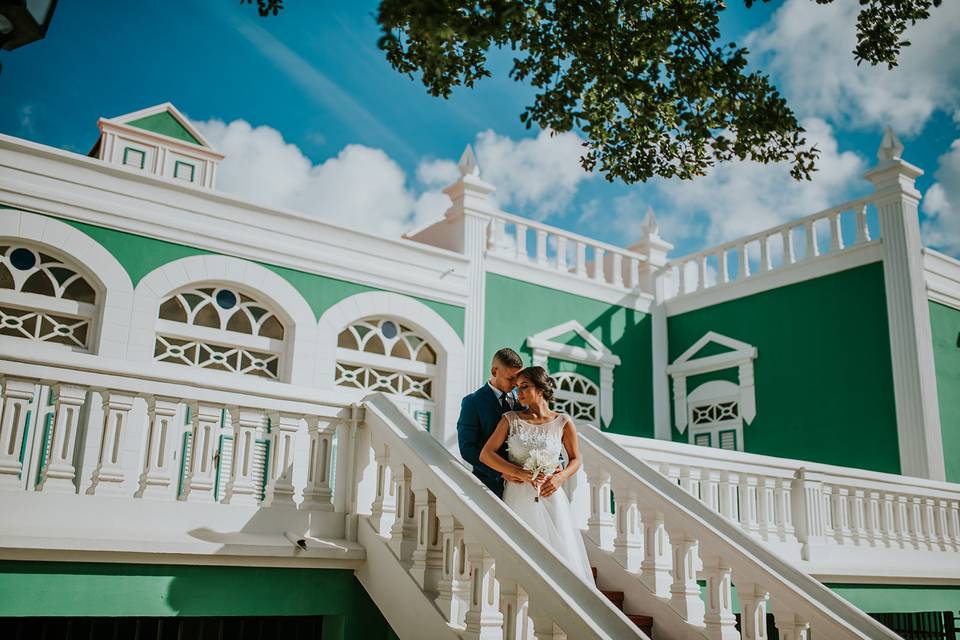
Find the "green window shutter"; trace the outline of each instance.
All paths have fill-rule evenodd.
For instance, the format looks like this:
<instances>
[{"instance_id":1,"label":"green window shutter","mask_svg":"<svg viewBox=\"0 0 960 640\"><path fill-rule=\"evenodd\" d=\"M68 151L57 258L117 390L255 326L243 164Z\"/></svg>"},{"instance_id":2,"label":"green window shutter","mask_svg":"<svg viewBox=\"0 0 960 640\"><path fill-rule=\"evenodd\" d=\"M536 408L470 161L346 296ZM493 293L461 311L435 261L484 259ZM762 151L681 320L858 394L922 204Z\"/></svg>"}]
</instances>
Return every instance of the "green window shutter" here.
<instances>
[{"instance_id":1,"label":"green window shutter","mask_svg":"<svg viewBox=\"0 0 960 640\"><path fill-rule=\"evenodd\" d=\"M40 484L42 472L49 457L52 443L54 411L47 411L45 417L41 449L35 482L35 486ZM49 389L47 406L54 406L56 399L54 391Z\"/></svg>"},{"instance_id":2,"label":"green window shutter","mask_svg":"<svg viewBox=\"0 0 960 640\"><path fill-rule=\"evenodd\" d=\"M424 410L418 410L414 412L414 420L420 424L427 432L430 432L431 412Z\"/></svg>"},{"instance_id":3,"label":"green window shutter","mask_svg":"<svg viewBox=\"0 0 960 640\"><path fill-rule=\"evenodd\" d=\"M709 447L712 446L710 433L702 433L694 435L694 444L700 446L705 446Z\"/></svg>"},{"instance_id":4,"label":"green window shutter","mask_svg":"<svg viewBox=\"0 0 960 640\"><path fill-rule=\"evenodd\" d=\"M737 439L735 430L727 430L719 432L719 447L722 449L733 450L737 450Z\"/></svg>"},{"instance_id":5,"label":"green window shutter","mask_svg":"<svg viewBox=\"0 0 960 640\"><path fill-rule=\"evenodd\" d=\"M259 439L254 442L253 463L253 468L254 478L259 478L258 491L258 499L263 500L265 493L265 489L269 476L269 469L270 443L270 439Z\"/></svg>"},{"instance_id":6,"label":"green window shutter","mask_svg":"<svg viewBox=\"0 0 960 640\"><path fill-rule=\"evenodd\" d=\"M188 431L183 434L183 439L181 461L177 495L182 498L183 494L183 487L186 473L190 463L190 458L192 450L192 434Z\"/></svg>"},{"instance_id":7,"label":"green window shutter","mask_svg":"<svg viewBox=\"0 0 960 640\"><path fill-rule=\"evenodd\" d=\"M215 478L214 495L217 502L221 502L225 494L225 488L229 479L233 455L233 436L221 435L218 442L217 457L217 466Z\"/></svg>"}]
</instances>

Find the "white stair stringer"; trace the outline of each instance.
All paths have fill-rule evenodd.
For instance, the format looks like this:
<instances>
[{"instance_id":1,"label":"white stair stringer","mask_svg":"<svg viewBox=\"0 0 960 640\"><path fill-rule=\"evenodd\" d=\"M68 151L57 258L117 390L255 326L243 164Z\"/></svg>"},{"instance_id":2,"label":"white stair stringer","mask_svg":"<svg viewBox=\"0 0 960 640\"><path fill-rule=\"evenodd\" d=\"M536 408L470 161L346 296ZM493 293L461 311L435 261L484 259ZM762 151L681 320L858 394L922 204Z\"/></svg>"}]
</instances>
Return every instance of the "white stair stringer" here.
<instances>
[{"instance_id":1,"label":"white stair stringer","mask_svg":"<svg viewBox=\"0 0 960 640\"><path fill-rule=\"evenodd\" d=\"M367 563L355 573L402 640L446 639L452 637L515 640L547 639L650 640L596 588L583 581L546 545L429 433L405 414L385 394L376 393L363 399L364 418L357 436L355 487L351 508L359 540L367 550ZM457 594L452 598L436 597L438 590ZM451 591L451 578L457 583Z\"/></svg>"},{"instance_id":2,"label":"white stair stringer","mask_svg":"<svg viewBox=\"0 0 960 640\"><path fill-rule=\"evenodd\" d=\"M766 614L771 612L783 640L821 639L896 640L899 636L766 547L759 538L751 537L736 523L727 519L619 445L592 425L579 425L578 432L590 497L587 537L591 560L596 563L602 587L624 591L626 611L640 611L654 618L653 634L660 640L704 637L721 640L763 640L767 637ZM741 632L736 631L731 588L735 587L741 606Z\"/></svg>"},{"instance_id":3,"label":"white stair stringer","mask_svg":"<svg viewBox=\"0 0 960 640\"><path fill-rule=\"evenodd\" d=\"M354 572L356 577L388 621L400 639L413 638L454 639L463 637L458 629L449 625L427 593L422 592L404 565L400 563L389 548L386 540L380 537L366 518L361 518L358 527L358 542L366 549L366 563Z\"/></svg>"}]
</instances>

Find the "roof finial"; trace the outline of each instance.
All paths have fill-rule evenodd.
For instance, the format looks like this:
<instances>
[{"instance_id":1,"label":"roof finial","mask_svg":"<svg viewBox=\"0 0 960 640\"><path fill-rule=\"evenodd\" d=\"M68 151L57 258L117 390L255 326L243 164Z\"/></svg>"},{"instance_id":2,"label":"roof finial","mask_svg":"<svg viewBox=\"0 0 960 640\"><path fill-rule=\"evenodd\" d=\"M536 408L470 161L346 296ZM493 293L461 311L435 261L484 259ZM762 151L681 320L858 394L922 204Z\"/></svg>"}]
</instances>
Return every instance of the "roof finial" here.
<instances>
[{"instance_id":1,"label":"roof finial","mask_svg":"<svg viewBox=\"0 0 960 640\"><path fill-rule=\"evenodd\" d=\"M468 143L458 163L458 168L461 176L465 176L470 175L479 176L479 168L472 146Z\"/></svg>"},{"instance_id":2,"label":"roof finial","mask_svg":"<svg viewBox=\"0 0 960 640\"><path fill-rule=\"evenodd\" d=\"M659 231L659 225L657 221L653 210L651 206L648 206L647 208L645 217L641 225L641 228L645 234L650 236L657 235Z\"/></svg>"},{"instance_id":3,"label":"roof finial","mask_svg":"<svg viewBox=\"0 0 960 640\"><path fill-rule=\"evenodd\" d=\"M877 153L878 159L883 162L900 159L903 151L904 147L894 132L890 125L885 125L883 138Z\"/></svg>"}]
</instances>

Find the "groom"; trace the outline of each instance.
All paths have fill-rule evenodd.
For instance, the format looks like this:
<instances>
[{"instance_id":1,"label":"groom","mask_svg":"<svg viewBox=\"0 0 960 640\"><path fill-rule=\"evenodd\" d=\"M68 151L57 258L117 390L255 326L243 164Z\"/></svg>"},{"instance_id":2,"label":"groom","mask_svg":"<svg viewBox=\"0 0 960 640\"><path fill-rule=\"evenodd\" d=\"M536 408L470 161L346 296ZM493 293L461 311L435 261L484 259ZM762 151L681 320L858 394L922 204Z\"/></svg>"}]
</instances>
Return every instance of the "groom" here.
<instances>
[{"instance_id":1,"label":"groom","mask_svg":"<svg viewBox=\"0 0 960 640\"><path fill-rule=\"evenodd\" d=\"M489 380L479 389L463 398L457 426L459 447L462 458L472 465L473 473L492 491L502 500L505 481L522 482L521 478L502 474L479 461L480 452L491 435L505 412L521 409L513 392L516 385L517 375L523 366L521 358L515 351L509 348L502 348L495 353L491 366L491 374ZM506 459L506 443L497 453Z\"/></svg>"}]
</instances>

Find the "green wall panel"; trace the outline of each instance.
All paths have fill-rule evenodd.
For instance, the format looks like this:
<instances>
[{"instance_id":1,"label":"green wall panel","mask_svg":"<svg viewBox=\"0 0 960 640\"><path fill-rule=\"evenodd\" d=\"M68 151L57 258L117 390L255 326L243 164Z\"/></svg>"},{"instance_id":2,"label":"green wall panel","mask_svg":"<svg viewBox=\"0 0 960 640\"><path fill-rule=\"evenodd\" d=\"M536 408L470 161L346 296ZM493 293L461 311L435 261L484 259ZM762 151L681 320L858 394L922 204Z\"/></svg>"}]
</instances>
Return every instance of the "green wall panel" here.
<instances>
[{"instance_id":1,"label":"green wall panel","mask_svg":"<svg viewBox=\"0 0 960 640\"><path fill-rule=\"evenodd\" d=\"M135 286L151 271L171 261L194 255L211 254L211 252L187 246L68 220L63 221L84 232L103 246L118 260L127 272ZM371 287L333 278L268 264L260 263L285 279L299 291L310 305L318 319L329 307L354 294L379 290ZM464 312L463 307L420 298L416 298L444 318L459 335L463 338Z\"/></svg>"},{"instance_id":2,"label":"green wall panel","mask_svg":"<svg viewBox=\"0 0 960 640\"><path fill-rule=\"evenodd\" d=\"M128 125L171 137L187 142L199 145L203 144L194 136L178 121L169 112L161 112L129 122Z\"/></svg>"},{"instance_id":3,"label":"green wall panel","mask_svg":"<svg viewBox=\"0 0 960 640\"><path fill-rule=\"evenodd\" d=\"M887 585L844 584L839 583L825 585L862 610L871 613L946 611L960 611L960 586Z\"/></svg>"},{"instance_id":4,"label":"green wall panel","mask_svg":"<svg viewBox=\"0 0 960 640\"><path fill-rule=\"evenodd\" d=\"M621 364L614 369L614 418L609 430L618 433L653 437L651 325L649 316L633 310L496 274L487 274L484 342L486 367L497 349L505 346L513 348L523 355L526 364L530 364L532 353L524 346L527 337L570 320L576 320L621 358ZM590 377L586 366L581 372Z\"/></svg>"},{"instance_id":5,"label":"green wall panel","mask_svg":"<svg viewBox=\"0 0 960 640\"><path fill-rule=\"evenodd\" d=\"M758 350L755 371L757 414L752 424L744 426L745 450L750 452L895 473L900 471L888 330L881 263L874 263L816 279L786 286L671 317L668 322L669 356L671 363L709 330L754 345ZM674 431L674 439L687 441L687 435Z\"/></svg>"},{"instance_id":6,"label":"green wall panel","mask_svg":"<svg viewBox=\"0 0 960 640\"><path fill-rule=\"evenodd\" d=\"M600 382L600 372L599 367L587 365L560 359L548 358L548 369L551 373L568 372L576 373L582 375L599 386Z\"/></svg>"},{"instance_id":7,"label":"green wall panel","mask_svg":"<svg viewBox=\"0 0 960 640\"><path fill-rule=\"evenodd\" d=\"M350 570L203 566L0 561L0 616L97 616L110 617L133 616L248 616L317 615L332 616L324 625L324 638L387 638L390 628L379 611Z\"/></svg>"},{"instance_id":8,"label":"green wall panel","mask_svg":"<svg viewBox=\"0 0 960 640\"><path fill-rule=\"evenodd\" d=\"M960 482L960 310L936 303L930 302L930 312L942 437L947 481Z\"/></svg>"}]
</instances>

